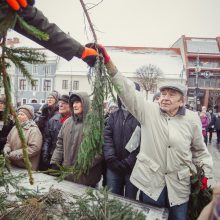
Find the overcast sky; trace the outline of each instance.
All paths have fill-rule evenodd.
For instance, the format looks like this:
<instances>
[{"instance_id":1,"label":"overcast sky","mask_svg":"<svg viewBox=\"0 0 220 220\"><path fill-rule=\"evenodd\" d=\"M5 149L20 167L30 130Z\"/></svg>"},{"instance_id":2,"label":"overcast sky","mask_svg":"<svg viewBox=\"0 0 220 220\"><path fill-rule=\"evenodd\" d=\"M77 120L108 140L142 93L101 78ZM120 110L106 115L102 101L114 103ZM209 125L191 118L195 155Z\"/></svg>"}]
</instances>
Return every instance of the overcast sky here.
<instances>
[{"instance_id":1,"label":"overcast sky","mask_svg":"<svg viewBox=\"0 0 220 220\"><path fill-rule=\"evenodd\" d=\"M90 10L90 16L97 30L98 42L108 46L135 46L158 47L169 47L182 35L193 37L215 37L220 36L220 0L103 0L103 2L96 7ZM36 0L36 6L47 16L50 21L56 23L63 31L71 33L69 34L83 44L93 41L93 37L88 30L86 35L84 20L83 11L79 0ZM85 0L85 3L95 3L100 2L97 0ZM87 33L89 38L87 40Z\"/></svg>"}]
</instances>

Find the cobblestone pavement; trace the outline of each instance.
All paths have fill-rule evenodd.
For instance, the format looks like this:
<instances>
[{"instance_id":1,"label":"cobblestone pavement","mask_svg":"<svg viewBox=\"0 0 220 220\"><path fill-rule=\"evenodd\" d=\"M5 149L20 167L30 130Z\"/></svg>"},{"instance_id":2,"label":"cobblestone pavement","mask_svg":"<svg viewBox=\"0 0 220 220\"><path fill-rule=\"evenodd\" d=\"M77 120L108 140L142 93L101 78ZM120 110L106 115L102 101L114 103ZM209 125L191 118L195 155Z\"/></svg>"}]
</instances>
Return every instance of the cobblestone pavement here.
<instances>
[{"instance_id":1,"label":"cobblestone pavement","mask_svg":"<svg viewBox=\"0 0 220 220\"><path fill-rule=\"evenodd\" d=\"M207 145L207 147L209 151L212 156L214 164L213 168L214 176L215 181L220 183L220 144L217 145L216 143L217 137L216 139L216 135L215 133L213 134L212 143Z\"/></svg>"}]
</instances>

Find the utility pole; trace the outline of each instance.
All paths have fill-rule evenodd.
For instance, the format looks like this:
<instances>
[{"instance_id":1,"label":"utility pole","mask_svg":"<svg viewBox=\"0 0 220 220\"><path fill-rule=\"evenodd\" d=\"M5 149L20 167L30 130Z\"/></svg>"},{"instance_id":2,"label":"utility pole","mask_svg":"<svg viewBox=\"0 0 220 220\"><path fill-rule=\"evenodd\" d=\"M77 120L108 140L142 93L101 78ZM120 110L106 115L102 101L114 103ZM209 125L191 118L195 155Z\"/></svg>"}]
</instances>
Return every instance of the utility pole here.
<instances>
[{"instance_id":1,"label":"utility pole","mask_svg":"<svg viewBox=\"0 0 220 220\"><path fill-rule=\"evenodd\" d=\"M196 100L195 101L196 111L198 111L198 102L197 104L198 99L199 95L198 97L199 92L199 88L198 83L199 74L201 70L199 59L199 52L197 57L195 70L196 78L196 83L195 96Z\"/></svg>"}]
</instances>

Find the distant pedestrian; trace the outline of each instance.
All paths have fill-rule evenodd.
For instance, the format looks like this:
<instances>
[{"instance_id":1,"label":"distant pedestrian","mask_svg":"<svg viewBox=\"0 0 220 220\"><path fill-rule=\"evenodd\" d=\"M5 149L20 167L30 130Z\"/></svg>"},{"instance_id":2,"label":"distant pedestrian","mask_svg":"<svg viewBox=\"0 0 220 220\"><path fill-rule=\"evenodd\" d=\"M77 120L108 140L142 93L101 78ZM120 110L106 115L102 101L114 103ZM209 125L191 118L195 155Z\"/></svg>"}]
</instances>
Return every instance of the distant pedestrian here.
<instances>
[{"instance_id":1,"label":"distant pedestrian","mask_svg":"<svg viewBox=\"0 0 220 220\"><path fill-rule=\"evenodd\" d=\"M211 120L208 127L208 135L209 133L208 138L210 144L212 141L212 135L214 131L214 126L216 118L215 114L214 114L212 109L209 109L209 113L211 117Z\"/></svg>"},{"instance_id":2,"label":"distant pedestrian","mask_svg":"<svg viewBox=\"0 0 220 220\"><path fill-rule=\"evenodd\" d=\"M216 118L214 126L216 131L217 137L217 144L220 144L220 112L218 112Z\"/></svg>"},{"instance_id":3,"label":"distant pedestrian","mask_svg":"<svg viewBox=\"0 0 220 220\"><path fill-rule=\"evenodd\" d=\"M207 137L208 133L207 135L208 131L207 133L209 122L209 121L208 117L207 117L205 112L201 112L200 114L200 118L202 126L202 132L204 139L205 144L207 145Z\"/></svg>"}]
</instances>

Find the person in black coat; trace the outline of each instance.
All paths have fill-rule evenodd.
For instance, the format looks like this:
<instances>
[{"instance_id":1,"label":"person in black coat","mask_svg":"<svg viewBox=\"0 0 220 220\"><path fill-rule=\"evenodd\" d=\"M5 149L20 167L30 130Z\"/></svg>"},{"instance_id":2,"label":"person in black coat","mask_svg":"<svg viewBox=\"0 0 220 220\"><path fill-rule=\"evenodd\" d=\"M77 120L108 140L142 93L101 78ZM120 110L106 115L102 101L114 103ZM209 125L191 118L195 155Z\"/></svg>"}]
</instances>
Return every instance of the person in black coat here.
<instances>
[{"instance_id":1,"label":"person in black coat","mask_svg":"<svg viewBox=\"0 0 220 220\"><path fill-rule=\"evenodd\" d=\"M61 127L65 120L70 117L71 113L70 114L69 101L69 96L67 95L62 95L59 99L59 113L54 115L48 122L48 125L46 130L45 131L45 137L43 142L42 151L42 161L45 168L45 169L49 168L50 162L52 155L56 146L57 138Z\"/></svg>"},{"instance_id":2,"label":"person in black coat","mask_svg":"<svg viewBox=\"0 0 220 220\"><path fill-rule=\"evenodd\" d=\"M5 98L6 97L2 96L0 98L0 153L2 153L2 151L7 140L7 137L12 128L14 124L13 120L10 118L10 114L7 119L7 124L5 124L4 119L5 100Z\"/></svg>"},{"instance_id":3,"label":"person in black coat","mask_svg":"<svg viewBox=\"0 0 220 220\"><path fill-rule=\"evenodd\" d=\"M213 142L212 141L212 134L214 131L214 126L216 118L215 114L214 114L212 109L209 109L210 117L211 121L210 119L210 122L208 126L209 137L208 140L209 138L209 143Z\"/></svg>"},{"instance_id":4,"label":"person in black coat","mask_svg":"<svg viewBox=\"0 0 220 220\"><path fill-rule=\"evenodd\" d=\"M218 112L216 118L214 126L216 130L217 138L217 144L220 144L220 112Z\"/></svg>"},{"instance_id":5,"label":"person in black coat","mask_svg":"<svg viewBox=\"0 0 220 220\"><path fill-rule=\"evenodd\" d=\"M106 173L106 185L113 193L127 197L131 199L136 199L137 189L130 181L130 175L136 161L136 157L139 151L140 145L139 147L140 142L138 140L138 147L131 152L126 149L125 148L137 126L140 126L138 122L126 109L122 104L118 96L118 105L119 109L112 113L110 115L104 130L104 144L103 149L104 153L104 157L107 168ZM135 88L140 89L139 85L137 83Z\"/></svg>"}]
</instances>

